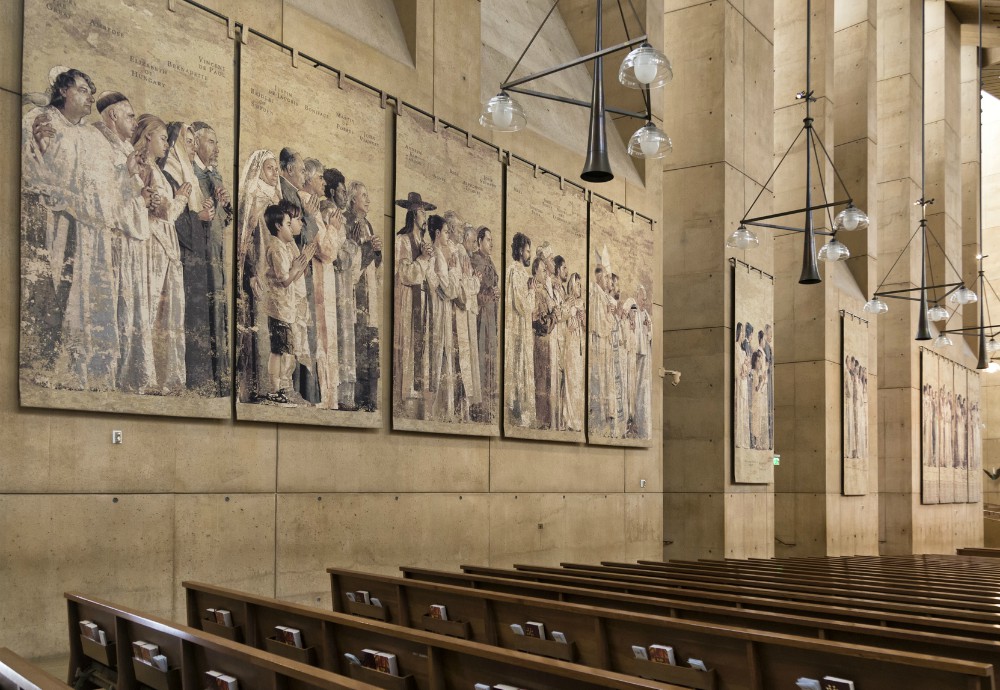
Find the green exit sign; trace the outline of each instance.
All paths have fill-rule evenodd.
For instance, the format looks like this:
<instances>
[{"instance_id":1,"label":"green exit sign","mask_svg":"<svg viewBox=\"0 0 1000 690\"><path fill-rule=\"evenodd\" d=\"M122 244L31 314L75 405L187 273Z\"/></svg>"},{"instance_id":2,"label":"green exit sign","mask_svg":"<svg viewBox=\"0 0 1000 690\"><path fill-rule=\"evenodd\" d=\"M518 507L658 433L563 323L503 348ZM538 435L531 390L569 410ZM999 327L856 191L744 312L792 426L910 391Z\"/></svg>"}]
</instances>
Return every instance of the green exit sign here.
<instances>
[{"instance_id":1,"label":"green exit sign","mask_svg":"<svg viewBox=\"0 0 1000 690\"><path fill-rule=\"evenodd\" d=\"M774 455L773 458L773 462L774 466L779 466L780 464L780 455Z\"/></svg>"}]
</instances>

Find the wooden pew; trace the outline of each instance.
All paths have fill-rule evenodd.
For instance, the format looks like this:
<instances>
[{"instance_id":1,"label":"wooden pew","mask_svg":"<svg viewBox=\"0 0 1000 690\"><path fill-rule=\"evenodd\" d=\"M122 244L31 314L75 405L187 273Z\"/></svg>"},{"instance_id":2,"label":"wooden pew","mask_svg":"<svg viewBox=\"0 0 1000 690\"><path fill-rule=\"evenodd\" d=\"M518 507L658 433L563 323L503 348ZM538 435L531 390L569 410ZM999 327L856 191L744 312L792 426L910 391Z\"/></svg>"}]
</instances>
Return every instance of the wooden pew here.
<instances>
[{"instance_id":1,"label":"wooden pew","mask_svg":"<svg viewBox=\"0 0 1000 690\"><path fill-rule=\"evenodd\" d=\"M714 586L739 588L756 593L764 592L790 599L809 599L815 596L834 596L857 602L896 602L906 604L938 606L951 609L978 611L1000 614L1000 607L995 596L983 595L971 593L964 595L956 593L912 594L904 593L895 588L882 587L873 589L847 586L789 580L778 582L763 579L749 582L744 579L698 573L643 571L594 565L575 564L570 568L559 568L515 563L514 570L523 572L553 574L567 574L625 583L632 582L648 584L668 584L674 586L690 586L700 589L707 589ZM477 566L461 566L471 572L484 572Z\"/></svg>"},{"instance_id":2,"label":"wooden pew","mask_svg":"<svg viewBox=\"0 0 1000 690\"><path fill-rule=\"evenodd\" d=\"M211 690L205 674L211 669L235 677L241 690L376 690L377 686L309 666L272 653L262 652L210 634L78 593L67 593L70 646L70 680L93 666L112 674L117 690L139 690L141 686L158 690ZM133 658L132 643L140 640L155 644L168 659L168 672L163 672ZM107 634L108 644L103 646L81 635L79 622L86 619L98 625Z\"/></svg>"},{"instance_id":3,"label":"wooden pew","mask_svg":"<svg viewBox=\"0 0 1000 690\"><path fill-rule=\"evenodd\" d=\"M995 558L1000 557L1000 549L983 547L966 547L957 549L957 554L963 556L970 556Z\"/></svg>"},{"instance_id":4,"label":"wooden pew","mask_svg":"<svg viewBox=\"0 0 1000 690\"><path fill-rule=\"evenodd\" d=\"M70 686L18 655L8 648L0 648L0 690L70 690Z\"/></svg>"},{"instance_id":5,"label":"wooden pew","mask_svg":"<svg viewBox=\"0 0 1000 690\"><path fill-rule=\"evenodd\" d=\"M231 611L234 625L229 634L240 637L250 647L267 648L278 653L307 656L309 662L325 669L363 675L366 681L391 690L406 688L414 690L472 689L476 683L506 683L534 690L596 690L603 688L626 690L681 690L685 687L698 687L696 675L712 676L689 669L680 669L683 680L694 678L695 684L682 685L662 682L496 647L434 633L402 627L377 618L386 615L371 604L365 611L374 618L364 618L315 608L195 582L185 582L188 622L193 626L206 624L201 613L208 608L222 608ZM347 663L343 655L346 651L358 655L367 647L395 654L405 680ZM278 624L301 630L306 650L283 645L271 639ZM985 665L989 675L977 675L982 669L975 667L956 667L946 672L952 676L957 673L977 678L980 684L992 678L992 669Z\"/></svg>"},{"instance_id":6,"label":"wooden pew","mask_svg":"<svg viewBox=\"0 0 1000 690\"><path fill-rule=\"evenodd\" d=\"M562 582L540 582L523 578L518 579L407 567L400 567L405 579L451 585L642 612L658 607L672 617L715 622L723 620L733 611L768 617L776 616L788 619L799 614L830 618L847 623L873 624L892 629L922 631L993 640L1000 634L1000 624L926 616L904 610L897 611L856 607L818 602L788 602L780 600L723 593L704 594L681 589L639 586L611 591L593 587L591 582L584 581L583 586Z\"/></svg>"},{"instance_id":7,"label":"wooden pew","mask_svg":"<svg viewBox=\"0 0 1000 690\"><path fill-rule=\"evenodd\" d=\"M574 640L586 640L577 645L580 663L619 670L611 649L629 650L631 641L650 638L644 629L650 626L659 631L662 643L684 643L682 657L711 658L734 627L839 642L990 663L1000 676L1000 644L995 627L983 632L987 637L980 639L839 621L829 618L763 614L715 607L709 617L718 629L710 631L702 647L700 638L687 645L705 631L704 625L685 625L679 620L696 620L698 615L672 615L680 612L657 601L643 603L627 612L610 607L616 602L607 599L598 607L406 579L329 567L334 610L347 610L351 604L345 593L364 589L380 599L392 620L406 626L434 630L492 644L517 645L519 638L509 633L509 623L530 620L544 622L547 629L558 629ZM457 619L446 626L425 615L432 604L446 605L449 617ZM733 669L716 667L722 681L731 672L735 677L746 676L748 670L738 663ZM607 638L610 629L624 636L620 642ZM769 637L756 641L755 646L775 644ZM754 658L754 647L747 650L746 660Z\"/></svg>"},{"instance_id":8,"label":"wooden pew","mask_svg":"<svg viewBox=\"0 0 1000 690\"><path fill-rule=\"evenodd\" d=\"M833 595L787 591L777 587L761 587L731 583L701 583L697 579L682 583L667 582L656 578L628 578L621 576L589 577L583 573L568 573L557 568L509 570L476 566L462 566L468 573L490 575L512 579L563 584L611 591L656 594L663 596L677 596L691 600L710 602L717 600L719 594L732 594L742 598L753 597L766 600L783 601L797 609L801 603L811 602L846 607L861 607L869 609L913 613L934 617L995 623L1000 622L1000 607L986 604L967 604L956 607L929 605L914 597L901 601L866 598L862 599L841 593Z\"/></svg>"}]
</instances>

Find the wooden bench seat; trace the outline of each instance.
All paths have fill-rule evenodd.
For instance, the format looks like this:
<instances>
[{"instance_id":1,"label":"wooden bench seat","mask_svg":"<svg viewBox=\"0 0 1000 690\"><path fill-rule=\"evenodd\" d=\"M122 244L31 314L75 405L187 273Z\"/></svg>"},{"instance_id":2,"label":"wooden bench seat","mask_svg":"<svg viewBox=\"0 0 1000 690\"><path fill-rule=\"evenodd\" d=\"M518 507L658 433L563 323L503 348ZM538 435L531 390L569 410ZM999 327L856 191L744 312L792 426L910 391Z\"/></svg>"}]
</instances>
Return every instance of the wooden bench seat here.
<instances>
[{"instance_id":1,"label":"wooden bench seat","mask_svg":"<svg viewBox=\"0 0 1000 690\"><path fill-rule=\"evenodd\" d=\"M0 648L0 690L70 690L70 686L49 673L21 657L8 648Z\"/></svg>"},{"instance_id":2,"label":"wooden bench seat","mask_svg":"<svg viewBox=\"0 0 1000 690\"><path fill-rule=\"evenodd\" d=\"M907 611L904 606L898 611L819 602L789 602L781 600L715 592L706 595L696 592L659 587L637 587L609 590L594 588L588 580L578 587L575 583L553 582L539 582L526 577L517 579L410 567L401 567L405 579L451 585L642 612L659 606L671 616L700 620L717 621L716 615L727 615L730 610L770 616L787 617L806 615L829 618L848 623L872 624L890 628L950 634L985 639L996 639L1000 630L998 624L926 615Z\"/></svg>"},{"instance_id":3,"label":"wooden bench seat","mask_svg":"<svg viewBox=\"0 0 1000 690\"><path fill-rule=\"evenodd\" d=\"M139 690L141 684L153 690L210 690L205 674L211 669L237 678L240 690L376 690L376 686L245 646L198 630L81 594L69 592L65 595L68 602L70 647L70 679L93 666L112 674L117 690ZM168 660L168 672L162 672L133 659L132 643L140 640L157 645ZM108 644L104 647L81 635L79 622L86 619L98 625L107 634Z\"/></svg>"},{"instance_id":4,"label":"wooden bench seat","mask_svg":"<svg viewBox=\"0 0 1000 690\"><path fill-rule=\"evenodd\" d=\"M584 605L464 587L417 581L329 567L334 610L345 610L350 604L345 593L364 589L379 598L394 621L407 626L427 629L430 625L449 635L446 626L439 626L425 615L432 604L444 605L455 624L449 634L462 634L471 639L492 644L516 644L517 638L509 634L508 623L526 620L541 621L550 629L558 629L572 639L592 638L578 645L580 663L617 669L610 647L629 649L623 642L642 638L641 629L650 624L660 629L665 643L689 638L704 631L704 627L679 625L679 621L696 621L729 628L742 628L868 646L990 663L996 675L1000 675L1000 641L993 626L985 629L981 638L895 628L797 615L764 613L708 606L683 611L655 600L638 602L628 613L614 607L615 600L605 600L596 605ZM705 647L685 648L687 656L710 657L717 643L709 639ZM617 629L625 638L620 645L606 637L609 629ZM726 669L717 668L722 678L726 677ZM755 646L771 643L761 638ZM755 653L753 648L747 650L748 658ZM747 673L741 668L733 673Z\"/></svg>"},{"instance_id":5,"label":"wooden bench seat","mask_svg":"<svg viewBox=\"0 0 1000 690\"><path fill-rule=\"evenodd\" d=\"M192 626L203 625L202 612L208 608L223 608L230 611L244 644L299 655L302 650L292 648L283 649L267 644L277 625L300 629L305 645L311 648L310 662L322 668L348 673L359 668L345 661L344 652L360 655L361 649L370 648L395 654L402 672L411 678L410 690L472 689L476 683L507 683L534 690L595 690L602 688L625 690L681 690L685 687L698 687L697 680L715 676L686 668L680 677L693 682L684 685L652 680L529 653L524 653L392 624L388 609L373 606L363 610L367 617L339 613L196 582L185 582L188 621ZM365 670L367 681L391 689L400 687L391 676ZM988 675L976 675L981 668L957 667L946 672L949 678L956 672L978 678L981 683L992 677L992 668Z\"/></svg>"}]
</instances>

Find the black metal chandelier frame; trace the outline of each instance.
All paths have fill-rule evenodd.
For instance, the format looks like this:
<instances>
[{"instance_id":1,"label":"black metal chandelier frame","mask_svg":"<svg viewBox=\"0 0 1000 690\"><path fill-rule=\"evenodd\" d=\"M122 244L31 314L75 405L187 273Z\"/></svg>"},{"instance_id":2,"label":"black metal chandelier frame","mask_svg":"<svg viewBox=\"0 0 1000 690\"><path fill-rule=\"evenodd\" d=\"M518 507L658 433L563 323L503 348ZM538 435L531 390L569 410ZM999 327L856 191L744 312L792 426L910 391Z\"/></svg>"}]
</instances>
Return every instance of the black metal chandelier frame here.
<instances>
[{"instance_id":1,"label":"black metal chandelier frame","mask_svg":"<svg viewBox=\"0 0 1000 690\"><path fill-rule=\"evenodd\" d=\"M806 1L806 89L796 94L796 99L804 101L806 110L802 126L740 221L740 229L750 226L803 233L803 262L799 284L814 284L820 282L815 244L815 236L836 236L831 208L853 205L853 200L845 183L820 137L816 134L811 113L811 104L817 100L811 87L811 0ZM803 208L755 217L748 217L756 204L803 134L806 138L806 202ZM830 201L827 196L821 167L823 158L829 163L847 198L843 200ZM812 178L812 165L814 157L824 203L813 205ZM797 215L805 212L804 228L765 222L770 220ZM815 228L813 212L826 210L830 223L830 230L819 230Z\"/></svg>"}]
</instances>

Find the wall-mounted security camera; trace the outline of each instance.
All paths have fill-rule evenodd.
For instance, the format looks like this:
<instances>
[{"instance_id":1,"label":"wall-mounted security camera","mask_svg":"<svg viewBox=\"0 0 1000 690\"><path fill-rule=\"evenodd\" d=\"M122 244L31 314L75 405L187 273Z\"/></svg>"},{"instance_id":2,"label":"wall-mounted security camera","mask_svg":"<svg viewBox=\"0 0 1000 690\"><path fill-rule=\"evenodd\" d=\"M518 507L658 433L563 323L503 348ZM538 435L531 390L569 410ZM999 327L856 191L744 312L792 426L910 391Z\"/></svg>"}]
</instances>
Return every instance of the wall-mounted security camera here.
<instances>
[{"instance_id":1,"label":"wall-mounted security camera","mask_svg":"<svg viewBox=\"0 0 1000 690\"><path fill-rule=\"evenodd\" d=\"M678 386L680 382L682 374L680 371L672 370L668 370L661 367L659 371L661 378L669 377L672 386Z\"/></svg>"}]
</instances>

